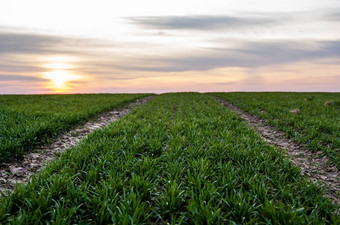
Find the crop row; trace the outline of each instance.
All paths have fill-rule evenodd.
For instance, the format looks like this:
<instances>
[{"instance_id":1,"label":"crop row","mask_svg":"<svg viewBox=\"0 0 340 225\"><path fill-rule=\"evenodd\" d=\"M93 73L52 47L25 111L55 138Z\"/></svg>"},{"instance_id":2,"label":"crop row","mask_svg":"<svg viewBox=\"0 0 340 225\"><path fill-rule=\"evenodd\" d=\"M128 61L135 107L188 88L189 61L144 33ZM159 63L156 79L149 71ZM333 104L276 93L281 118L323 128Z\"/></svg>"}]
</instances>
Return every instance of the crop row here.
<instances>
[{"instance_id":1,"label":"crop row","mask_svg":"<svg viewBox=\"0 0 340 225\"><path fill-rule=\"evenodd\" d=\"M308 148L314 151L321 151L340 169L340 93L213 93L213 95L229 101L249 113L256 115L264 120L269 124L281 130L286 133L287 137L304 144Z\"/></svg>"},{"instance_id":2,"label":"crop row","mask_svg":"<svg viewBox=\"0 0 340 225\"><path fill-rule=\"evenodd\" d=\"M308 184L306 177L300 175L300 170L289 161L280 150L266 144L254 130L250 129L240 118L207 95L189 93L185 94L167 94L158 96L121 119L102 129L94 132L78 145L64 152L59 159L51 163L27 184L18 186L14 193L0 199L0 223L25 224L49 223L62 224L220 224L339 224L340 218L334 213L336 209L329 199L323 196L324 190L315 183Z\"/></svg>"},{"instance_id":3,"label":"crop row","mask_svg":"<svg viewBox=\"0 0 340 225\"><path fill-rule=\"evenodd\" d=\"M81 122L90 118L98 114L139 98L146 96L141 94L128 95L128 94L91 94L86 95L6 95L0 96L0 163L20 157L26 152L32 150L38 145L44 143L53 137Z\"/></svg>"}]
</instances>

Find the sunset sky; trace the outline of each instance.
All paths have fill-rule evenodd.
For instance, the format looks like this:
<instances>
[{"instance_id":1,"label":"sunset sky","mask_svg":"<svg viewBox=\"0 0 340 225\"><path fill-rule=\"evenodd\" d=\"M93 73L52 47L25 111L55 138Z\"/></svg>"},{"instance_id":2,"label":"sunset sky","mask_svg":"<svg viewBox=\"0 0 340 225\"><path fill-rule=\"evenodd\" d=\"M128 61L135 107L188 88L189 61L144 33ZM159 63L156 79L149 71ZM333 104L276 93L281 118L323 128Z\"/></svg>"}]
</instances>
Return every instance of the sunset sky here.
<instances>
[{"instance_id":1,"label":"sunset sky","mask_svg":"<svg viewBox=\"0 0 340 225\"><path fill-rule=\"evenodd\" d=\"M309 0L232 0L176 0L168 1L150 0L138 1L126 0L122 1L102 0L29 0L0 0L0 94L86 93L113 93L195 91L203 92L218 91L340 91L340 0L313 1Z\"/></svg>"}]
</instances>

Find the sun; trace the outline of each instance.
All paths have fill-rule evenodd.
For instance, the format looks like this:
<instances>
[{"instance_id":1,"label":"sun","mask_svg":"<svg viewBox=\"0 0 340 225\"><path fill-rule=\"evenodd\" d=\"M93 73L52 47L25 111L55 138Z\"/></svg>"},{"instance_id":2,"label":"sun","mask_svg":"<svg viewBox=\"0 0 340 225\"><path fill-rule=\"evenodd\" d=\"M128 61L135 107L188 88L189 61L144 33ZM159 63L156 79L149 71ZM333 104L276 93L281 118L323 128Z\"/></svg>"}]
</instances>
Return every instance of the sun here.
<instances>
[{"instance_id":1,"label":"sun","mask_svg":"<svg viewBox=\"0 0 340 225\"><path fill-rule=\"evenodd\" d=\"M47 71L43 73L43 78L49 80L49 81L46 85L47 88L53 90L53 92L60 93L69 92L75 86L70 82L72 81L76 81L82 79L82 76L81 76L74 74L76 67L74 64L77 60L76 58L64 56L52 56L48 58L48 63L42 66L47 69Z\"/></svg>"},{"instance_id":2,"label":"sun","mask_svg":"<svg viewBox=\"0 0 340 225\"><path fill-rule=\"evenodd\" d=\"M66 84L68 81L77 80L77 76L74 75L64 70L54 70L50 72L46 72L44 77L47 79L51 80L55 88L61 89L63 88L67 88L67 86Z\"/></svg>"}]
</instances>

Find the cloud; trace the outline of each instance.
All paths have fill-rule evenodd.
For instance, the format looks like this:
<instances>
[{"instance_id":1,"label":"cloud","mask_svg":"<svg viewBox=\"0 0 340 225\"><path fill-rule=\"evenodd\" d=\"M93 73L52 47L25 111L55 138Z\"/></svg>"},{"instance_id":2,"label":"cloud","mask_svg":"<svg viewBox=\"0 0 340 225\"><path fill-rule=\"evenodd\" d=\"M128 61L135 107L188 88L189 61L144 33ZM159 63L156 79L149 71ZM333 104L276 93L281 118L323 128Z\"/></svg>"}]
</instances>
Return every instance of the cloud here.
<instances>
[{"instance_id":1,"label":"cloud","mask_svg":"<svg viewBox=\"0 0 340 225\"><path fill-rule=\"evenodd\" d=\"M0 62L0 68L1 68L0 72L4 72L5 71L17 73L30 72L41 72L47 70L36 65L32 65L31 63L27 62L23 62L19 60L14 64L7 64L3 62Z\"/></svg>"},{"instance_id":2,"label":"cloud","mask_svg":"<svg viewBox=\"0 0 340 225\"><path fill-rule=\"evenodd\" d=\"M160 16L151 16L147 17L129 17L128 20L133 23L140 25L146 28L157 29L172 29L176 30L180 29L197 30L208 30L221 29L236 28L252 26L260 26L270 24L276 22L276 20L267 18L260 18L256 17L250 18L246 18L227 16Z\"/></svg>"},{"instance_id":3,"label":"cloud","mask_svg":"<svg viewBox=\"0 0 340 225\"><path fill-rule=\"evenodd\" d=\"M340 41L323 41L305 42L307 43L296 41L277 41L273 42L243 42L239 48L234 48L234 49L219 47L208 49L206 49L195 54L189 55L184 54L179 56L169 57L145 58L145 62L153 62L151 63L138 66L130 65L127 67L121 65L121 69L125 69L147 71L170 72L176 72L194 70L208 70L221 67L240 67L251 68L276 64L283 64L293 62L308 60L313 60L327 58L336 58L340 57Z\"/></svg>"},{"instance_id":4,"label":"cloud","mask_svg":"<svg viewBox=\"0 0 340 225\"><path fill-rule=\"evenodd\" d=\"M77 39L47 35L29 34L0 33L0 54L11 53L13 57L8 56L5 60L0 62L2 72L18 74L22 74L26 72L41 72L47 69L38 66L37 62L33 63L24 57L18 58L13 56L24 54L35 54L39 55L64 53L63 54L75 55L85 60L82 62L77 62L75 72L98 75L106 79L117 79L121 80L138 78L138 74L130 75L121 71L142 71L165 72L177 72L193 70L199 70L203 71L221 67L238 67L251 68L268 65L289 63L298 61L340 57L340 40L336 41L311 41L307 42L295 41L274 41L260 42L239 40L236 47L223 47L229 40L211 40L214 47L208 48L204 48L186 49L175 55L163 55L128 54L126 55L122 54L117 57L113 54L102 54L102 49L107 49L112 47L112 42L101 42L97 40ZM216 23L224 20L219 17L214 19L210 17L202 17L207 24ZM194 27L196 24L184 23L188 26ZM122 46L127 48L126 43L122 42ZM116 45L121 46L117 41ZM139 47L143 50L143 45ZM92 51L95 49L99 51Z\"/></svg>"},{"instance_id":5,"label":"cloud","mask_svg":"<svg viewBox=\"0 0 340 225\"><path fill-rule=\"evenodd\" d=\"M41 78L33 76L14 75L4 75L0 74L0 81L45 81L46 79Z\"/></svg>"},{"instance_id":6,"label":"cloud","mask_svg":"<svg viewBox=\"0 0 340 225\"><path fill-rule=\"evenodd\" d=\"M27 33L16 33L13 29L9 31L1 31L5 29L0 27L0 54L42 54L71 54L94 55L89 49L94 48L106 48L109 46L113 47L113 43L108 41L102 40L98 40L86 38L77 38L61 36L54 35Z\"/></svg>"},{"instance_id":7,"label":"cloud","mask_svg":"<svg viewBox=\"0 0 340 225\"><path fill-rule=\"evenodd\" d=\"M44 35L24 34L4 33L0 33L0 54L3 53L37 53L50 52L51 50L51 45L53 46L61 43L63 41L57 37Z\"/></svg>"},{"instance_id":8,"label":"cloud","mask_svg":"<svg viewBox=\"0 0 340 225\"><path fill-rule=\"evenodd\" d=\"M43 57L37 59L28 57L24 54L35 54L40 56L58 54L63 54L76 57L81 60L74 62L74 68L68 70L68 72L92 77L96 79L115 80L131 80L151 76L146 72L159 72L166 76L171 72L196 71L206 71L218 68L235 67L252 69L258 67L302 61L307 61L340 57L340 40L334 41L284 41L256 41L236 40L234 45L225 46L225 43L232 43L227 39L211 39L209 45L214 47L205 48L199 47L181 49L175 53L164 52L151 54L152 45L148 43L141 45L137 42L129 43L123 41L119 42L82 39L36 34L20 34L0 32L0 55L8 53L0 63L1 74L21 74L14 79L30 79L26 77L34 73L41 74L47 70L42 65L46 64L48 59ZM214 19L210 17L200 17L206 20L206 24L219 24L218 20L223 21L220 16ZM195 23L186 23L186 26L195 27ZM158 42L155 49L159 49ZM113 51L117 45L117 52ZM10 79L8 76L1 79Z\"/></svg>"},{"instance_id":9,"label":"cloud","mask_svg":"<svg viewBox=\"0 0 340 225\"><path fill-rule=\"evenodd\" d=\"M254 66L258 63L263 63L274 64L282 62L294 62L304 60L318 59L323 58L340 57L340 40L336 41L304 41L306 42L298 41L279 41L275 42L261 43L251 42L246 44L241 48L234 50L240 53L255 57L257 58L251 58L254 62Z\"/></svg>"},{"instance_id":10,"label":"cloud","mask_svg":"<svg viewBox=\"0 0 340 225\"><path fill-rule=\"evenodd\" d=\"M81 67L86 67L85 71L90 69L94 74L103 69L109 74L110 69L112 74L113 64L100 67L100 63L104 62L108 57L104 54L102 50L106 51L114 46L113 41L91 39L87 38L77 38L43 34L25 33L15 33L15 29L0 27L0 56L3 58L0 61L0 72L4 74L14 74L29 75L33 73L40 74L48 70L44 65L53 63L53 57L66 57L78 59L80 61L69 62L72 64L78 69ZM3 79L9 80L11 77L3 77ZM25 77L16 77L16 78L25 80Z\"/></svg>"},{"instance_id":11,"label":"cloud","mask_svg":"<svg viewBox=\"0 0 340 225\"><path fill-rule=\"evenodd\" d=\"M340 20L340 12L339 11L334 13L333 13L327 16L327 20L328 18L329 20L339 22Z\"/></svg>"}]
</instances>

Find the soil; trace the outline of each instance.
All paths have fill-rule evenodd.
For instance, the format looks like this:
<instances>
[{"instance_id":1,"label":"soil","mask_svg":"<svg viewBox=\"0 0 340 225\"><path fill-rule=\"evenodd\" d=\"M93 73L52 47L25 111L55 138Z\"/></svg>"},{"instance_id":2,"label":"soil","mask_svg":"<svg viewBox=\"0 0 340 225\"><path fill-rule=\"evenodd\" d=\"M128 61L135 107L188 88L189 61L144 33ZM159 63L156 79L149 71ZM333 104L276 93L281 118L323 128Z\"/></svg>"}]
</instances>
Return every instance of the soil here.
<instances>
[{"instance_id":1,"label":"soil","mask_svg":"<svg viewBox=\"0 0 340 225\"><path fill-rule=\"evenodd\" d=\"M327 196L331 198L335 204L340 205L340 173L335 166L329 163L327 157L323 155L321 151L317 152L312 152L305 147L298 143L286 138L286 134L270 126L266 125L266 122L254 115L247 114L242 110L229 102L218 98L214 98L220 103L236 113L252 127L255 128L265 141L271 145L279 147L285 150L286 154L295 165L301 168L301 174L308 176L308 180L312 182L318 182L325 186Z\"/></svg>"},{"instance_id":2,"label":"soil","mask_svg":"<svg viewBox=\"0 0 340 225\"><path fill-rule=\"evenodd\" d=\"M32 175L36 173L44 167L48 161L55 160L58 154L73 146L74 146L90 133L98 129L102 128L119 119L130 112L132 110L152 99L155 96L148 96L148 97L136 100L123 108L113 110L105 113L88 122L69 131L61 135L56 139L51 141L48 145L39 147L33 152L26 155L21 159L7 163L0 164L0 191L7 194L7 191L13 191L17 183L26 183Z\"/></svg>"}]
</instances>

